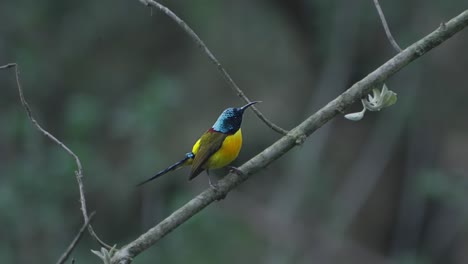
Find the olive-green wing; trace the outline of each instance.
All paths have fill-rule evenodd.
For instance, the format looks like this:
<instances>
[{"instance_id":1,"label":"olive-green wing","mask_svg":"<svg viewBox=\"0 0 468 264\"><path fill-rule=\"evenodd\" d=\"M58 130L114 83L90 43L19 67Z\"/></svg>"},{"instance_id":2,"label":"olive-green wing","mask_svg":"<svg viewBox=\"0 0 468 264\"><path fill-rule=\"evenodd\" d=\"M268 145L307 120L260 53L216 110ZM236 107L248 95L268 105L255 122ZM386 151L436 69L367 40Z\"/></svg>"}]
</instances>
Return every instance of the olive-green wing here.
<instances>
[{"instance_id":1,"label":"olive-green wing","mask_svg":"<svg viewBox=\"0 0 468 264\"><path fill-rule=\"evenodd\" d=\"M222 133L212 131L208 131L201 137L200 141L200 145L198 150L193 161L189 179L190 180L194 178L202 172L206 168L203 168L204 165L213 154L220 149L227 135Z\"/></svg>"}]
</instances>

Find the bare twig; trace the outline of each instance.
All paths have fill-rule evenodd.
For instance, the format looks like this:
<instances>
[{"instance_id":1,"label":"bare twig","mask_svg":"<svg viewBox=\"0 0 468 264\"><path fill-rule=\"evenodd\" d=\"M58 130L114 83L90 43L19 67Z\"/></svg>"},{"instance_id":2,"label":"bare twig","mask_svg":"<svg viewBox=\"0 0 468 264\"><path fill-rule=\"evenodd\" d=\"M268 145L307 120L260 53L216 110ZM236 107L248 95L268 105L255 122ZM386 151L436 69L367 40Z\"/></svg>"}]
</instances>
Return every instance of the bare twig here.
<instances>
[{"instance_id":1,"label":"bare twig","mask_svg":"<svg viewBox=\"0 0 468 264\"><path fill-rule=\"evenodd\" d=\"M19 94L20 99L23 106L26 112L28 117L35 127L44 135L64 149L68 154L74 158L77 166L77 170L75 172L76 179L78 184L80 196L80 201L82 214L85 222L88 222L89 218L87 210L86 201L84 191L82 167L80 160L76 154L63 143L54 136L44 129L37 121L34 117L28 103L27 102L24 97L23 91L20 83L19 72L19 66L15 63L10 63L0 67L0 69L15 68L15 72L17 87ZM91 225L88 225L89 232L96 241L102 246L107 248L111 248L98 237L94 231Z\"/></svg>"},{"instance_id":2,"label":"bare twig","mask_svg":"<svg viewBox=\"0 0 468 264\"><path fill-rule=\"evenodd\" d=\"M371 90L374 86L383 82L411 62L439 45L461 30L468 26L468 10L465 11L428 35L401 52L372 72L304 121L266 149L242 165L240 169L246 174L240 175L230 173L226 177L219 181L217 189L210 188L201 193L161 222L116 252L112 259L112 263L119 264L131 263L133 258L154 244L197 213L212 203L226 196L229 192L258 171L267 166L305 140L305 138L336 116L340 114L353 103Z\"/></svg>"},{"instance_id":3,"label":"bare twig","mask_svg":"<svg viewBox=\"0 0 468 264\"><path fill-rule=\"evenodd\" d=\"M10 67L15 67L16 65L16 63L11 63L4 65L0 66L0 70L3 69L12 68Z\"/></svg>"},{"instance_id":4,"label":"bare twig","mask_svg":"<svg viewBox=\"0 0 468 264\"><path fill-rule=\"evenodd\" d=\"M233 91L247 103L251 102L249 98L245 94L238 86L217 59L208 48L204 42L200 38L185 22L169 9L163 5L155 1L151 0L138 0L142 3L147 6L151 6L155 7L165 14L177 23L192 39L196 43L197 47L201 50L207 55L209 59L216 67L230 87ZM254 111L257 116L269 127L275 131L281 134L286 135L288 131L280 127L272 122L261 113L255 106L249 107Z\"/></svg>"},{"instance_id":5,"label":"bare twig","mask_svg":"<svg viewBox=\"0 0 468 264\"><path fill-rule=\"evenodd\" d=\"M401 52L402 50L393 37L389 28L383 12L381 8L378 0L373 0L378 13L385 31L387 37L392 46L397 52Z\"/></svg>"},{"instance_id":6,"label":"bare twig","mask_svg":"<svg viewBox=\"0 0 468 264\"><path fill-rule=\"evenodd\" d=\"M83 224L79 231L69 246L66 251L65 251L57 262L57 264L63 264L67 260L71 253L74 249L82 237L84 233L84 232L92 220L95 214L95 212L92 212L89 216L87 221Z\"/></svg>"}]
</instances>

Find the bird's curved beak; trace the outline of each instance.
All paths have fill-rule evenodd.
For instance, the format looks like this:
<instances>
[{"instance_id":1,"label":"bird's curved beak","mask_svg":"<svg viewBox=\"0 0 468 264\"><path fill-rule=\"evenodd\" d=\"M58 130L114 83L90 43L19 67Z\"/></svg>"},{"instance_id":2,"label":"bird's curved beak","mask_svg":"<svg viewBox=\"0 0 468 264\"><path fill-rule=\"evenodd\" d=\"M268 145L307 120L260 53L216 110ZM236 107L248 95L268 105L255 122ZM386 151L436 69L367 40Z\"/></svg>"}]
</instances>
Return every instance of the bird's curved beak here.
<instances>
[{"instance_id":1,"label":"bird's curved beak","mask_svg":"<svg viewBox=\"0 0 468 264\"><path fill-rule=\"evenodd\" d=\"M240 108L241 111L243 111L252 105L258 103L262 102L260 101L255 101L251 102L241 107Z\"/></svg>"}]
</instances>

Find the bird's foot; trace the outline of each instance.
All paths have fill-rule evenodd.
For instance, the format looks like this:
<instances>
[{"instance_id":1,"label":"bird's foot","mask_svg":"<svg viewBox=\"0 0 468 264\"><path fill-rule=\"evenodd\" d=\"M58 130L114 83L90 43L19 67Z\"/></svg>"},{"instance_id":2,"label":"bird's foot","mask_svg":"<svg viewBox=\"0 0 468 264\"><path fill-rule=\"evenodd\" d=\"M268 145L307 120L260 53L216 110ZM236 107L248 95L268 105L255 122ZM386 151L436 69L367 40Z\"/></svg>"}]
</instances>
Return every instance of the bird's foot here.
<instances>
[{"instance_id":1,"label":"bird's foot","mask_svg":"<svg viewBox=\"0 0 468 264\"><path fill-rule=\"evenodd\" d=\"M232 166L228 166L229 170L230 173L234 173L240 176L244 176L246 174L243 171L236 167Z\"/></svg>"},{"instance_id":2,"label":"bird's foot","mask_svg":"<svg viewBox=\"0 0 468 264\"><path fill-rule=\"evenodd\" d=\"M211 179L210 181L209 179L209 184L211 188L212 188L216 191L218 191L218 187L219 187L217 183L216 181L216 183L212 183Z\"/></svg>"},{"instance_id":3,"label":"bird's foot","mask_svg":"<svg viewBox=\"0 0 468 264\"><path fill-rule=\"evenodd\" d=\"M211 179L211 178L209 174L206 175L208 175L209 183L210 187L217 191L218 191L218 184L217 182L213 182Z\"/></svg>"},{"instance_id":4,"label":"bird's foot","mask_svg":"<svg viewBox=\"0 0 468 264\"><path fill-rule=\"evenodd\" d=\"M217 193L220 194L218 198L216 200L220 201L221 200L225 199L227 195L228 194L222 194L221 190L219 188L218 182L213 183L211 180L211 177L208 175L209 180L209 184L212 189Z\"/></svg>"}]
</instances>

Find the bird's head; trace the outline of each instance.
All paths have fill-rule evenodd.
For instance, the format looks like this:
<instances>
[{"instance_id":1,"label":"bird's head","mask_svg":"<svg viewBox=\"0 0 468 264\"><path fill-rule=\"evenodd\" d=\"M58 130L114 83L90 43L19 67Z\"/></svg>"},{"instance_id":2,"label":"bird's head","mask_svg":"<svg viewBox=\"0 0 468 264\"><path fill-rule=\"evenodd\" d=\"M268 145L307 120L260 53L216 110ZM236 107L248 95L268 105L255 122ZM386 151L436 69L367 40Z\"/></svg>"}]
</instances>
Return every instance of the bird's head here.
<instances>
[{"instance_id":1,"label":"bird's head","mask_svg":"<svg viewBox=\"0 0 468 264\"><path fill-rule=\"evenodd\" d=\"M245 110L252 105L257 103L260 101L253 101L241 107L237 108L228 108L223 111L215 123L212 127L213 130L219 132L227 134L233 134L239 130L241 125L242 121L243 114Z\"/></svg>"}]
</instances>

